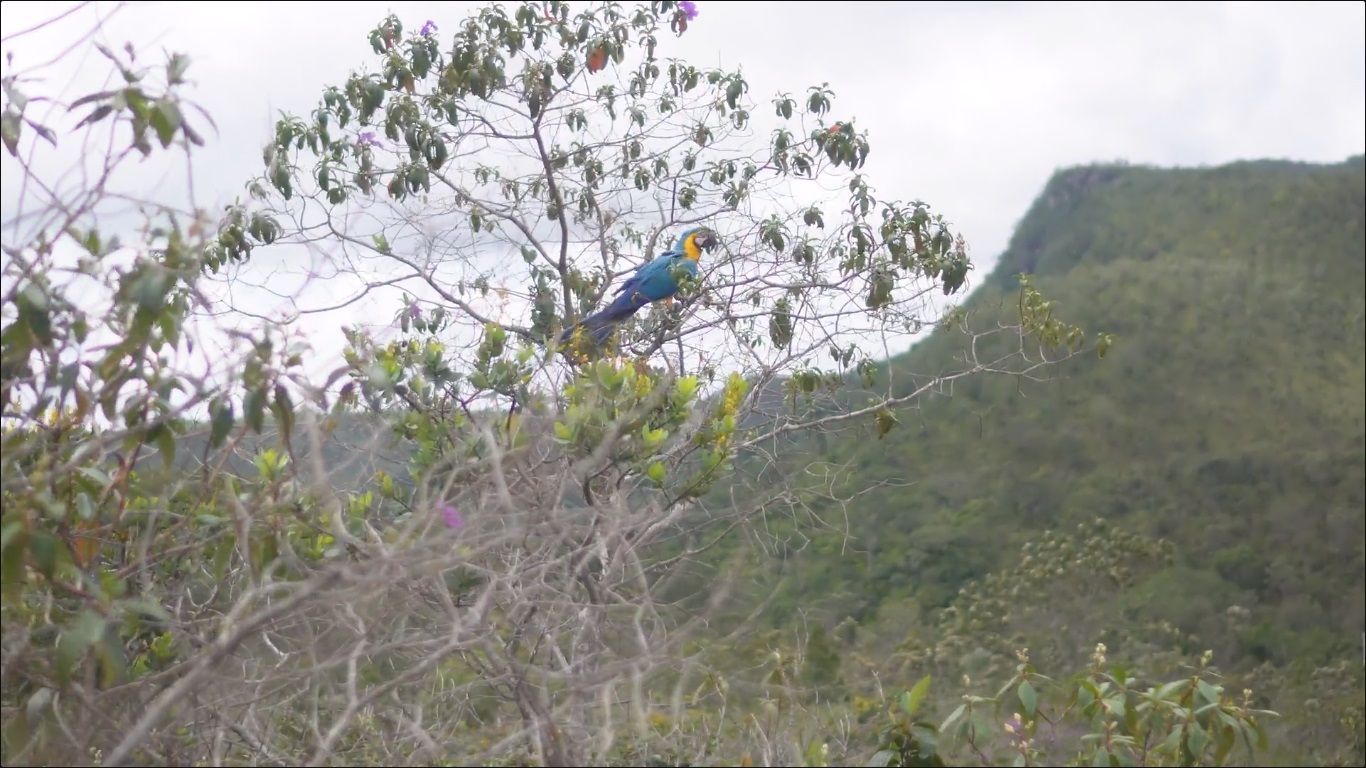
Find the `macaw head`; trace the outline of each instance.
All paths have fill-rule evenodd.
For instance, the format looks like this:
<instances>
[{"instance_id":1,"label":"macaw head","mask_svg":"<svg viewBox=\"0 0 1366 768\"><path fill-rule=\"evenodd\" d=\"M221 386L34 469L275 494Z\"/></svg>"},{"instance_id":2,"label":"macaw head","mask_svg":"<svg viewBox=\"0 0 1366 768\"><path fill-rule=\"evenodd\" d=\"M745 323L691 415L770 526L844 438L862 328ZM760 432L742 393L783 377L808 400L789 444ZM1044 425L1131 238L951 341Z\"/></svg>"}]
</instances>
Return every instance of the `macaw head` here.
<instances>
[{"instance_id":1,"label":"macaw head","mask_svg":"<svg viewBox=\"0 0 1366 768\"><path fill-rule=\"evenodd\" d=\"M702 251L712 251L719 243L715 234L706 228L694 228L688 230L681 236L675 249L689 259L696 261L700 259Z\"/></svg>"}]
</instances>

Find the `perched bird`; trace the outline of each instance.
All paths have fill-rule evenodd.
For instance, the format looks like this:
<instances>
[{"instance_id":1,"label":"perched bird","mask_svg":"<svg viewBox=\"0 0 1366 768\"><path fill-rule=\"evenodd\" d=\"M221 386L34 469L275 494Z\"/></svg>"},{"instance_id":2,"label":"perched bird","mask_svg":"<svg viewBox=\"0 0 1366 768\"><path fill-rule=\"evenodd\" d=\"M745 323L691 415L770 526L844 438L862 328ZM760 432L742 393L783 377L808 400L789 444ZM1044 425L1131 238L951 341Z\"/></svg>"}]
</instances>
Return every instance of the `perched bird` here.
<instances>
[{"instance_id":1,"label":"perched bird","mask_svg":"<svg viewBox=\"0 0 1366 768\"><path fill-rule=\"evenodd\" d=\"M648 304L673 297L679 288L677 275L681 272L695 278L701 253L715 248L718 242L714 234L705 228L692 228L683 233L672 248L638 269L617 291L618 297L603 310L586 318L563 332L560 342L566 344L579 333L586 332L591 335L594 346L601 346L612 334L618 324Z\"/></svg>"}]
</instances>

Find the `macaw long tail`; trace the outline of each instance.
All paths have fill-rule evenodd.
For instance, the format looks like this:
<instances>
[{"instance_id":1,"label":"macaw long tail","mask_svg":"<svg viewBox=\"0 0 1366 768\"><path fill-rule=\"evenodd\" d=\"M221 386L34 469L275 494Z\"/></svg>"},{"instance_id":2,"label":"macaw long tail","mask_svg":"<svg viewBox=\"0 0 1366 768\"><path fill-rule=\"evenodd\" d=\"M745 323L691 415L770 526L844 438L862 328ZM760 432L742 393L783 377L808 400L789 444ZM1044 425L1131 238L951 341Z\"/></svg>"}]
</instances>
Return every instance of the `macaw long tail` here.
<instances>
[{"instance_id":1,"label":"macaw long tail","mask_svg":"<svg viewBox=\"0 0 1366 768\"><path fill-rule=\"evenodd\" d=\"M604 313L597 313L564 330L560 339L561 345L568 345L576 334L584 333L591 335L593 347L602 346L610 337L620 320L609 317Z\"/></svg>"},{"instance_id":2,"label":"macaw long tail","mask_svg":"<svg viewBox=\"0 0 1366 768\"><path fill-rule=\"evenodd\" d=\"M560 340L561 344L566 344L581 329L592 335L594 346L601 346L610 338L617 324L634 314L643 304L636 302L633 295L623 294L602 311L586 318L563 332Z\"/></svg>"}]
</instances>

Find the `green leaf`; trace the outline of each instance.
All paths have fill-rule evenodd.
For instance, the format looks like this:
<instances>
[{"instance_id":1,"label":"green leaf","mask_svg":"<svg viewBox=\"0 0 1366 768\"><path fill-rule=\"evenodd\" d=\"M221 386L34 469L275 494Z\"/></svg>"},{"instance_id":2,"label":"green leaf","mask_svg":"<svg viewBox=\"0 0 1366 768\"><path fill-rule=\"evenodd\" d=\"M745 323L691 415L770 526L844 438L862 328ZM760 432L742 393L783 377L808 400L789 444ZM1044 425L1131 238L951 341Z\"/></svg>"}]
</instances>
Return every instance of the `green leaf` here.
<instances>
[{"instance_id":1,"label":"green leaf","mask_svg":"<svg viewBox=\"0 0 1366 768\"><path fill-rule=\"evenodd\" d=\"M903 710L908 717L914 717L921 707L928 693L931 682L931 675L926 675L908 692L903 695L901 703Z\"/></svg>"},{"instance_id":2,"label":"green leaf","mask_svg":"<svg viewBox=\"0 0 1366 768\"><path fill-rule=\"evenodd\" d=\"M641 436L646 448L652 450L659 446L668 436L668 430L663 428L651 429L647 425L642 428Z\"/></svg>"},{"instance_id":3,"label":"green leaf","mask_svg":"<svg viewBox=\"0 0 1366 768\"><path fill-rule=\"evenodd\" d=\"M109 570L101 570L99 576L100 589L103 590L104 594L116 598L121 597L127 593L127 586L126 581L118 576L117 572Z\"/></svg>"},{"instance_id":4,"label":"green leaf","mask_svg":"<svg viewBox=\"0 0 1366 768\"><path fill-rule=\"evenodd\" d=\"M54 131L47 127L24 117L24 122L34 129L40 137L49 142L53 147L57 147L56 135Z\"/></svg>"},{"instance_id":5,"label":"green leaf","mask_svg":"<svg viewBox=\"0 0 1366 768\"><path fill-rule=\"evenodd\" d=\"M150 650L157 659L162 660L168 659L173 655L174 649L174 635L168 631L160 634L150 645Z\"/></svg>"},{"instance_id":6,"label":"green leaf","mask_svg":"<svg viewBox=\"0 0 1366 768\"><path fill-rule=\"evenodd\" d=\"M785 348L789 346L792 340L793 332L790 311L790 303L785 296L777 302L773 312L770 317L769 330L770 339L776 347Z\"/></svg>"},{"instance_id":7,"label":"green leaf","mask_svg":"<svg viewBox=\"0 0 1366 768\"><path fill-rule=\"evenodd\" d=\"M1034 718L1037 704L1037 695L1031 683L1026 680L1019 687L1017 692L1025 713L1027 717Z\"/></svg>"},{"instance_id":8,"label":"green leaf","mask_svg":"<svg viewBox=\"0 0 1366 768\"><path fill-rule=\"evenodd\" d=\"M818 767L826 765L824 758L824 744L818 740L813 740L808 746L805 752L805 765Z\"/></svg>"},{"instance_id":9,"label":"green leaf","mask_svg":"<svg viewBox=\"0 0 1366 768\"><path fill-rule=\"evenodd\" d=\"M1186 740L1186 744L1191 753L1198 761L1203 751L1210 741L1205 730L1197 723L1191 723L1189 732Z\"/></svg>"},{"instance_id":10,"label":"green leaf","mask_svg":"<svg viewBox=\"0 0 1366 768\"><path fill-rule=\"evenodd\" d=\"M217 403L214 407L211 419L210 447L215 448L220 447L231 430L235 420L233 403L225 400Z\"/></svg>"},{"instance_id":11,"label":"green leaf","mask_svg":"<svg viewBox=\"0 0 1366 768\"><path fill-rule=\"evenodd\" d=\"M112 482L110 477L100 469L91 467L84 467L78 470L80 474L102 487L106 487Z\"/></svg>"},{"instance_id":12,"label":"green leaf","mask_svg":"<svg viewBox=\"0 0 1366 768\"><path fill-rule=\"evenodd\" d=\"M43 716L53 700L54 690L43 686L31 696L25 705L25 714L30 724L37 724Z\"/></svg>"},{"instance_id":13,"label":"green leaf","mask_svg":"<svg viewBox=\"0 0 1366 768\"><path fill-rule=\"evenodd\" d=\"M1155 698L1162 700L1173 700L1178 693L1182 691L1189 681L1184 679L1167 683L1158 688L1152 695Z\"/></svg>"},{"instance_id":14,"label":"green leaf","mask_svg":"<svg viewBox=\"0 0 1366 768\"><path fill-rule=\"evenodd\" d=\"M292 400L283 384L277 384L275 388L275 410L281 435L287 438L291 435L293 422L293 409Z\"/></svg>"},{"instance_id":15,"label":"green leaf","mask_svg":"<svg viewBox=\"0 0 1366 768\"><path fill-rule=\"evenodd\" d=\"M1256 735L1255 743L1258 749L1264 751L1268 749L1268 741L1266 732L1263 726L1258 721L1252 720L1251 726Z\"/></svg>"},{"instance_id":16,"label":"green leaf","mask_svg":"<svg viewBox=\"0 0 1366 768\"><path fill-rule=\"evenodd\" d=\"M954 724L962 717L966 710L966 704L960 704L942 723L939 729L941 733L946 733L953 724Z\"/></svg>"},{"instance_id":17,"label":"green leaf","mask_svg":"<svg viewBox=\"0 0 1366 768\"><path fill-rule=\"evenodd\" d=\"M896 752L884 749L878 751L868 760L867 765L873 768L882 768L893 765L893 762L898 760L899 756Z\"/></svg>"},{"instance_id":18,"label":"green leaf","mask_svg":"<svg viewBox=\"0 0 1366 768\"><path fill-rule=\"evenodd\" d=\"M8 109L0 118L0 135L6 148L12 156L17 156L17 143L20 136L22 126L20 113Z\"/></svg>"},{"instance_id":19,"label":"green leaf","mask_svg":"<svg viewBox=\"0 0 1366 768\"><path fill-rule=\"evenodd\" d=\"M0 551L8 551L11 541L16 540L17 535L25 530L24 523L19 520L12 520L4 524L0 532Z\"/></svg>"},{"instance_id":20,"label":"green leaf","mask_svg":"<svg viewBox=\"0 0 1366 768\"><path fill-rule=\"evenodd\" d=\"M223 538L218 544L214 550L212 565L212 572L216 580L221 580L225 575L232 556L236 552L234 542L227 538Z\"/></svg>"},{"instance_id":21,"label":"green leaf","mask_svg":"<svg viewBox=\"0 0 1366 768\"><path fill-rule=\"evenodd\" d=\"M53 341L49 311L49 303L46 295L36 284L30 283L21 290L16 298L20 319L27 323L32 333L42 345L47 346L51 345Z\"/></svg>"},{"instance_id":22,"label":"green leaf","mask_svg":"<svg viewBox=\"0 0 1366 768\"><path fill-rule=\"evenodd\" d=\"M1166 752L1174 754L1178 749L1181 742L1183 731L1179 727L1172 730L1163 742L1161 749Z\"/></svg>"},{"instance_id":23,"label":"green leaf","mask_svg":"<svg viewBox=\"0 0 1366 768\"><path fill-rule=\"evenodd\" d=\"M1219 729L1215 741L1216 746L1214 756L1214 761L1216 765L1220 765L1224 764L1236 743L1237 728L1227 726Z\"/></svg>"},{"instance_id":24,"label":"green leaf","mask_svg":"<svg viewBox=\"0 0 1366 768\"><path fill-rule=\"evenodd\" d=\"M27 749L27 746L34 735L26 717L8 717L3 725L0 734L7 751L11 749Z\"/></svg>"},{"instance_id":25,"label":"green leaf","mask_svg":"<svg viewBox=\"0 0 1366 768\"><path fill-rule=\"evenodd\" d=\"M666 477L666 468L662 462L654 462L647 468L647 476L656 483L662 485Z\"/></svg>"},{"instance_id":26,"label":"green leaf","mask_svg":"<svg viewBox=\"0 0 1366 768\"><path fill-rule=\"evenodd\" d=\"M33 535L29 545L29 550L39 571L51 580L56 568L59 549L64 546L53 536L45 532L39 532Z\"/></svg>"},{"instance_id":27,"label":"green leaf","mask_svg":"<svg viewBox=\"0 0 1366 768\"><path fill-rule=\"evenodd\" d=\"M171 55L167 67L167 73L168 83L174 85L184 82L184 75L190 63L188 57L183 54L175 53Z\"/></svg>"},{"instance_id":28,"label":"green leaf","mask_svg":"<svg viewBox=\"0 0 1366 768\"><path fill-rule=\"evenodd\" d=\"M1197 681L1197 689L1200 695L1204 698L1207 703L1216 703L1220 701L1220 690L1203 680Z\"/></svg>"},{"instance_id":29,"label":"green leaf","mask_svg":"<svg viewBox=\"0 0 1366 768\"><path fill-rule=\"evenodd\" d=\"M1118 719L1124 719L1126 708L1125 698L1122 692L1106 699L1105 701L1113 715Z\"/></svg>"},{"instance_id":30,"label":"green leaf","mask_svg":"<svg viewBox=\"0 0 1366 768\"><path fill-rule=\"evenodd\" d=\"M1109 334L1101 334L1097 342L1097 349L1098 357L1104 358L1111 347L1113 343L1113 337Z\"/></svg>"},{"instance_id":31,"label":"green leaf","mask_svg":"<svg viewBox=\"0 0 1366 768\"><path fill-rule=\"evenodd\" d=\"M127 669L127 663L122 644L112 626L106 626L101 633L98 642L94 644L94 649L99 662L101 674L101 684L106 688L113 686L124 679Z\"/></svg>"},{"instance_id":32,"label":"green leaf","mask_svg":"<svg viewBox=\"0 0 1366 768\"><path fill-rule=\"evenodd\" d=\"M265 396L263 390L255 389L246 394L244 401L244 419L249 427L258 434L262 432L264 425L264 419Z\"/></svg>"},{"instance_id":33,"label":"green leaf","mask_svg":"<svg viewBox=\"0 0 1366 768\"><path fill-rule=\"evenodd\" d=\"M69 679L71 673L88 648L101 640L106 628L105 619L98 614L88 609L82 611L74 623L67 628L58 639L56 660L58 680L64 683Z\"/></svg>"},{"instance_id":34,"label":"green leaf","mask_svg":"<svg viewBox=\"0 0 1366 768\"><path fill-rule=\"evenodd\" d=\"M79 644L71 633L67 632L60 636L56 644L55 665L56 677L59 683L65 684L70 678L73 670L83 654L85 647Z\"/></svg>"},{"instance_id":35,"label":"green leaf","mask_svg":"<svg viewBox=\"0 0 1366 768\"><path fill-rule=\"evenodd\" d=\"M113 112L113 106L105 104L96 108L88 115L75 125L75 130L87 124L92 124L103 119Z\"/></svg>"},{"instance_id":36,"label":"green leaf","mask_svg":"<svg viewBox=\"0 0 1366 768\"><path fill-rule=\"evenodd\" d=\"M77 505L78 516L85 521L90 521L95 519L96 515L96 509L90 497L86 492L83 491L77 494Z\"/></svg>"},{"instance_id":37,"label":"green leaf","mask_svg":"<svg viewBox=\"0 0 1366 768\"><path fill-rule=\"evenodd\" d=\"M172 101L159 101L152 107L149 117L149 121L157 136L163 148L168 147L176 132L181 126L183 119L178 106Z\"/></svg>"},{"instance_id":38,"label":"green leaf","mask_svg":"<svg viewBox=\"0 0 1366 768\"><path fill-rule=\"evenodd\" d=\"M266 536L250 544L249 551L253 572L259 576L263 570L274 561L278 553L278 543L275 536Z\"/></svg>"},{"instance_id":39,"label":"green leaf","mask_svg":"<svg viewBox=\"0 0 1366 768\"><path fill-rule=\"evenodd\" d=\"M25 583L25 551L29 538L28 532L20 521L13 521L5 526L3 534L5 541L3 547L0 547L0 585L7 599L19 593Z\"/></svg>"},{"instance_id":40,"label":"green leaf","mask_svg":"<svg viewBox=\"0 0 1366 768\"><path fill-rule=\"evenodd\" d=\"M163 428L158 433L155 441L158 449L161 453L164 466L169 469L174 463L176 449L175 436L174 432L169 428Z\"/></svg>"},{"instance_id":41,"label":"green leaf","mask_svg":"<svg viewBox=\"0 0 1366 768\"><path fill-rule=\"evenodd\" d=\"M882 408L876 414L876 425L878 437L881 440L899 422L892 411L886 408Z\"/></svg>"}]
</instances>

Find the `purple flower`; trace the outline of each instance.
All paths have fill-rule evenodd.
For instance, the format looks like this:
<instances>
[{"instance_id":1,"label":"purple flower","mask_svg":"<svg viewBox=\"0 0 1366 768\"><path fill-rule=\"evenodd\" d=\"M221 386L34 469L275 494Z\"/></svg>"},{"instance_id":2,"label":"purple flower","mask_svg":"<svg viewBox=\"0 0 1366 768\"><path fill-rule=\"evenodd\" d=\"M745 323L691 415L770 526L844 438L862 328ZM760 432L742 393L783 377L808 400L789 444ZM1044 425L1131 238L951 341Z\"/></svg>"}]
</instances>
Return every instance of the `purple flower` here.
<instances>
[{"instance_id":1,"label":"purple flower","mask_svg":"<svg viewBox=\"0 0 1366 768\"><path fill-rule=\"evenodd\" d=\"M420 30L420 34L423 36L429 36L437 31L437 26L433 20L427 20Z\"/></svg>"},{"instance_id":2,"label":"purple flower","mask_svg":"<svg viewBox=\"0 0 1366 768\"><path fill-rule=\"evenodd\" d=\"M686 18L691 21L697 17L698 13L695 2L691 0L683 0L677 5Z\"/></svg>"},{"instance_id":3,"label":"purple flower","mask_svg":"<svg viewBox=\"0 0 1366 768\"><path fill-rule=\"evenodd\" d=\"M444 504L438 509L447 527L455 530L463 526L463 520L459 511L452 505L448 504Z\"/></svg>"},{"instance_id":4,"label":"purple flower","mask_svg":"<svg viewBox=\"0 0 1366 768\"><path fill-rule=\"evenodd\" d=\"M363 146L380 146L375 131L363 131L358 136L358 143Z\"/></svg>"}]
</instances>

